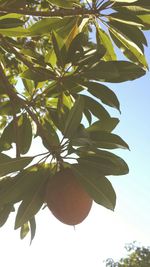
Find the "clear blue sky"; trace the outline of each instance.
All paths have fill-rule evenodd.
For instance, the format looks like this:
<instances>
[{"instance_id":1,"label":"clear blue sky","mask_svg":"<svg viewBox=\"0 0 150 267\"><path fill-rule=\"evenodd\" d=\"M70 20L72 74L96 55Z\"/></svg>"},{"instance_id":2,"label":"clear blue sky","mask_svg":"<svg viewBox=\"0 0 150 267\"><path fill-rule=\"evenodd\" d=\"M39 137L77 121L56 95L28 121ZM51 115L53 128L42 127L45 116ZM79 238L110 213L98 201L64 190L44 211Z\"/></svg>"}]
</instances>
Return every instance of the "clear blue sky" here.
<instances>
[{"instance_id":1,"label":"clear blue sky","mask_svg":"<svg viewBox=\"0 0 150 267\"><path fill-rule=\"evenodd\" d=\"M90 215L81 225L77 226L75 230L71 227L62 224L55 219L46 209L37 216L37 235L30 248L28 238L24 241L19 241L19 231L13 231L14 215L9 218L8 224L1 229L0 234L1 265L7 267L13 266L18 267L36 266L53 267L99 267L103 266L103 260L108 257L121 258L123 251L123 247L126 242L130 242L136 240L140 242L144 245L150 245L150 213L149 209L150 201L150 109L150 72L147 75L135 81L121 84L109 84L110 88L113 88L119 98L121 105L120 123L115 132L118 134L129 144L131 151L119 150L115 152L126 160L130 169L129 175L114 177L110 178L117 194L117 205L114 213L103 208L95 204ZM146 51L147 57L150 65L150 46ZM150 45L150 32L146 36ZM119 114L111 109L111 114Z\"/></svg>"}]
</instances>

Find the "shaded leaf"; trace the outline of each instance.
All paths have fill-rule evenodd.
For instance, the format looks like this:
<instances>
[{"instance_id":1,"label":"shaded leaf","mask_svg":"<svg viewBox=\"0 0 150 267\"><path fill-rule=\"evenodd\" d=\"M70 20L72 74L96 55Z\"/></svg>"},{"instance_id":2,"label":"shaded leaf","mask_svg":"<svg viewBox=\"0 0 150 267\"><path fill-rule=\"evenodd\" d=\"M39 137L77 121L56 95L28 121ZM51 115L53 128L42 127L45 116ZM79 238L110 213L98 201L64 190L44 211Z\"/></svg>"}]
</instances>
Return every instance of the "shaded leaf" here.
<instances>
[{"instance_id":1,"label":"shaded leaf","mask_svg":"<svg viewBox=\"0 0 150 267\"><path fill-rule=\"evenodd\" d=\"M0 207L0 227L2 227L6 222L10 214L13 210L13 205L9 203L10 204L5 204L5 205Z\"/></svg>"},{"instance_id":2,"label":"shaded leaf","mask_svg":"<svg viewBox=\"0 0 150 267\"><path fill-rule=\"evenodd\" d=\"M85 103L85 107L95 116L100 119L104 120L110 117L109 113L107 111L101 104L90 97L88 96L82 95L82 96L84 99Z\"/></svg>"},{"instance_id":3,"label":"shaded leaf","mask_svg":"<svg viewBox=\"0 0 150 267\"><path fill-rule=\"evenodd\" d=\"M42 205L44 201L45 189L45 185L47 181L47 180L50 176L50 172L44 172L46 171L41 169L37 172L36 173L35 178L36 179L32 180L32 188L31 186L29 193L24 196L23 200L20 205L18 209L17 216L16 214L15 229L16 229L21 226L28 221L32 219L34 215L38 212Z\"/></svg>"},{"instance_id":4,"label":"shaded leaf","mask_svg":"<svg viewBox=\"0 0 150 267\"><path fill-rule=\"evenodd\" d=\"M30 246L35 236L36 230L36 223L34 215L29 221L30 225L30 226L31 235Z\"/></svg>"},{"instance_id":5,"label":"shaded leaf","mask_svg":"<svg viewBox=\"0 0 150 267\"><path fill-rule=\"evenodd\" d=\"M3 155L1 152L0 157L0 176L3 176L10 173L15 172L19 170L21 170L29 164L33 159L33 157L27 157L17 158L19 159L15 158L11 158L9 157L5 159L1 159L3 158L1 156Z\"/></svg>"},{"instance_id":6,"label":"shaded leaf","mask_svg":"<svg viewBox=\"0 0 150 267\"><path fill-rule=\"evenodd\" d=\"M93 171L89 165L87 168L82 167L80 164L72 164L71 167L79 181L84 186L86 190L89 194L94 200L97 203L111 210L114 210L116 203L116 195L114 190L109 180L103 176L99 175L99 177L97 177L93 176Z\"/></svg>"},{"instance_id":7,"label":"shaded leaf","mask_svg":"<svg viewBox=\"0 0 150 267\"><path fill-rule=\"evenodd\" d=\"M82 117L82 113L84 108L84 98L81 96L79 96L77 100L76 100L74 105L70 111L67 118L65 125L64 132L64 136L70 138L72 137L75 131L79 125L81 121Z\"/></svg>"},{"instance_id":8,"label":"shaded leaf","mask_svg":"<svg viewBox=\"0 0 150 267\"><path fill-rule=\"evenodd\" d=\"M18 27L23 25L24 23L25 22L21 20L16 18L3 18L5 19L1 19L0 22L0 29L5 29Z\"/></svg>"},{"instance_id":9,"label":"shaded leaf","mask_svg":"<svg viewBox=\"0 0 150 267\"><path fill-rule=\"evenodd\" d=\"M111 118L111 116L109 119L101 121L102 120L99 120L95 122L87 128L85 129L89 132L95 131L93 132L99 131L97 132L101 131L112 132L119 122L119 119L115 118Z\"/></svg>"},{"instance_id":10,"label":"shaded leaf","mask_svg":"<svg viewBox=\"0 0 150 267\"><path fill-rule=\"evenodd\" d=\"M30 120L25 113L24 115L23 113L22 117L22 121L20 126L19 124L19 132L20 138L19 136L20 146L20 150L21 154L26 154L30 148L32 140L32 128Z\"/></svg>"},{"instance_id":11,"label":"shaded leaf","mask_svg":"<svg viewBox=\"0 0 150 267\"><path fill-rule=\"evenodd\" d=\"M94 144L98 147L104 148L107 149L113 149L118 148L129 149L129 147L127 143L119 136L115 134L110 133L105 131L99 131L101 132L95 131L97 132L91 131L90 134L90 138L93 142L93 146Z\"/></svg>"},{"instance_id":12,"label":"shaded leaf","mask_svg":"<svg viewBox=\"0 0 150 267\"><path fill-rule=\"evenodd\" d=\"M52 80L55 79L55 76L53 72L48 69L46 69L38 67L34 67L34 69L28 69L26 70L22 73L20 75L21 78L32 80L36 82L40 82L48 80Z\"/></svg>"},{"instance_id":13,"label":"shaded leaf","mask_svg":"<svg viewBox=\"0 0 150 267\"><path fill-rule=\"evenodd\" d=\"M85 70L83 75L88 79L99 80L99 81L117 83L132 80L136 79L144 75L145 74L145 70L133 63L125 61L110 61L104 62L106 61L100 61L100 62L92 66L91 69L87 69Z\"/></svg>"},{"instance_id":14,"label":"shaded leaf","mask_svg":"<svg viewBox=\"0 0 150 267\"><path fill-rule=\"evenodd\" d=\"M118 99L115 93L110 89L106 86L102 84L93 82L85 82L84 85L87 86L89 92L94 96L98 98L105 104L115 108L119 110L120 112L120 104Z\"/></svg>"},{"instance_id":15,"label":"shaded leaf","mask_svg":"<svg viewBox=\"0 0 150 267\"><path fill-rule=\"evenodd\" d=\"M77 154L80 158L77 159L79 163L80 164L86 168L86 166L90 165L92 169L96 170L95 169L99 170L99 173L105 175L124 175L128 173L129 171L128 165L126 163L123 159L116 155L110 152L102 150L96 149L87 150L87 148L81 147L82 148L78 148L76 151Z\"/></svg>"}]
</instances>

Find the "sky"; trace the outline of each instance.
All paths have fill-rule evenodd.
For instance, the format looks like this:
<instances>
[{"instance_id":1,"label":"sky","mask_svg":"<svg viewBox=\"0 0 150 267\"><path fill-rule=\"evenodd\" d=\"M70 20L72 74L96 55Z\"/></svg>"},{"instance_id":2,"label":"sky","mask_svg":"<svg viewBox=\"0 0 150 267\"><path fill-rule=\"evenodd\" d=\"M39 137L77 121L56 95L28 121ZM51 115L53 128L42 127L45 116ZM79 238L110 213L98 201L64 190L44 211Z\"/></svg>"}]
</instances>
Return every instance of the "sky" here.
<instances>
[{"instance_id":1,"label":"sky","mask_svg":"<svg viewBox=\"0 0 150 267\"><path fill-rule=\"evenodd\" d=\"M145 76L135 81L118 84L109 84L110 88L114 90L118 97L121 105L121 115L111 109L111 114L120 117L120 122L115 131L118 134L130 145L130 151L120 149L113 151L124 159L128 163L130 171L129 174L124 176L110 177L112 183L117 195L117 204L114 212L108 210L96 204L94 204L90 213L84 222L74 228L61 223L52 215L48 209L39 212L36 217L37 227L36 237L30 247L30 236L21 242L18 230L13 231L15 217L13 213L9 218L7 224L0 229L0 265L7 267L13 266L18 267L36 266L53 267L100 267L105 266L104 260L111 257L117 260L125 254L124 245L135 240L144 245L150 245L150 212L149 208L150 204L150 117L150 71ZM33 151L41 149L40 143L34 144ZM145 51L150 64L150 47ZM150 46L150 32L146 36Z\"/></svg>"}]
</instances>

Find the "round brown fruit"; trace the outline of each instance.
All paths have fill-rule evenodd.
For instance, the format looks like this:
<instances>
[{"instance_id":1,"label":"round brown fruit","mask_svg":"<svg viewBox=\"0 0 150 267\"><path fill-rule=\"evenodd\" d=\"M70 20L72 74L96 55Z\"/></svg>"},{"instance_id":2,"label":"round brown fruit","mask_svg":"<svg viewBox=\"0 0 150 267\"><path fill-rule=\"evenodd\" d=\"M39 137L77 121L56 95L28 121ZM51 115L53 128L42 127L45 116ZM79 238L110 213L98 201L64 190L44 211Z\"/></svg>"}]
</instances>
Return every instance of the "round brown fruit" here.
<instances>
[{"instance_id":1,"label":"round brown fruit","mask_svg":"<svg viewBox=\"0 0 150 267\"><path fill-rule=\"evenodd\" d=\"M93 201L74 175L71 169L67 168L62 170L54 175L53 177L49 182L46 191L46 202L48 207L56 218L60 221L66 224L71 225L76 225L82 222L88 215L90 211L92 204Z\"/></svg>"}]
</instances>

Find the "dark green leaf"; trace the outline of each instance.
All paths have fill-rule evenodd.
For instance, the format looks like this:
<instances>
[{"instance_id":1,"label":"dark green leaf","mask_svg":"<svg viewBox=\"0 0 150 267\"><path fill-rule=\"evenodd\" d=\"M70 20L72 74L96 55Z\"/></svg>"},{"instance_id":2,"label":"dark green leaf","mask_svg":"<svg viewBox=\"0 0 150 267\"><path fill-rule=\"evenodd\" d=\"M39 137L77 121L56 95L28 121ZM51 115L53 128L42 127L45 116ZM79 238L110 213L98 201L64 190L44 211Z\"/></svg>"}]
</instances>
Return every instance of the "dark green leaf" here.
<instances>
[{"instance_id":1,"label":"dark green leaf","mask_svg":"<svg viewBox=\"0 0 150 267\"><path fill-rule=\"evenodd\" d=\"M92 98L88 96L82 95L83 99L84 97L85 106L93 115L100 119L105 120L110 118L110 115L109 114L103 106Z\"/></svg>"},{"instance_id":2,"label":"dark green leaf","mask_svg":"<svg viewBox=\"0 0 150 267\"><path fill-rule=\"evenodd\" d=\"M32 80L36 82L40 82L48 80L52 80L55 79L55 76L53 72L48 69L46 69L38 67L34 67L34 69L28 69L26 70L22 73L21 73L20 77L26 79Z\"/></svg>"},{"instance_id":3,"label":"dark green leaf","mask_svg":"<svg viewBox=\"0 0 150 267\"><path fill-rule=\"evenodd\" d=\"M110 61L106 62L104 61L100 61L100 62L92 66L91 69L86 69L88 70L84 71L84 77L86 77L88 79L99 80L99 81L116 83L123 82L136 79L144 75L145 74L145 70L133 63L125 61Z\"/></svg>"},{"instance_id":4,"label":"dark green leaf","mask_svg":"<svg viewBox=\"0 0 150 267\"><path fill-rule=\"evenodd\" d=\"M2 227L6 222L10 214L13 210L13 205L11 204L5 204L4 206L0 206L0 227Z\"/></svg>"},{"instance_id":5,"label":"dark green leaf","mask_svg":"<svg viewBox=\"0 0 150 267\"><path fill-rule=\"evenodd\" d=\"M30 120L27 116L26 114L23 114L21 119L18 131L19 131L19 136L20 134L19 138L20 144L19 143L20 147L20 153L22 154L26 154L30 148L32 140L32 128Z\"/></svg>"},{"instance_id":6,"label":"dark green leaf","mask_svg":"<svg viewBox=\"0 0 150 267\"><path fill-rule=\"evenodd\" d=\"M71 138L73 135L75 131L79 125L81 121L82 117L82 113L84 108L84 98L81 96L79 96L77 100L76 100L74 105L72 109L70 111L65 124L64 135L66 137Z\"/></svg>"},{"instance_id":7,"label":"dark green leaf","mask_svg":"<svg viewBox=\"0 0 150 267\"><path fill-rule=\"evenodd\" d=\"M36 223L34 215L30 220L29 222L30 224L31 237L30 246L35 236L36 230Z\"/></svg>"},{"instance_id":8,"label":"dark green leaf","mask_svg":"<svg viewBox=\"0 0 150 267\"><path fill-rule=\"evenodd\" d=\"M47 149L49 149L53 147L58 147L59 145L59 138L56 131L53 127L51 123L49 123L51 122L45 119L43 122L42 127L43 125L44 134L45 138L43 139L42 137L42 141L44 145ZM40 133L39 134L40 136Z\"/></svg>"},{"instance_id":9,"label":"dark green leaf","mask_svg":"<svg viewBox=\"0 0 150 267\"><path fill-rule=\"evenodd\" d=\"M24 23L25 22L21 20L16 18L3 18L5 19L1 19L0 22L0 29L5 29L18 27L23 25Z\"/></svg>"},{"instance_id":10,"label":"dark green leaf","mask_svg":"<svg viewBox=\"0 0 150 267\"><path fill-rule=\"evenodd\" d=\"M24 197L18 209L18 210L15 223L15 229L22 226L23 224L32 219L34 215L38 212L42 205L44 201L45 190L45 186L48 178L50 177L50 172L44 172L46 171L41 169L40 171L36 172L35 179L32 179L32 186L29 191Z\"/></svg>"},{"instance_id":11,"label":"dark green leaf","mask_svg":"<svg viewBox=\"0 0 150 267\"><path fill-rule=\"evenodd\" d=\"M111 118L111 116L109 119L101 121L102 120L99 120L95 122L87 128L85 129L89 132L93 132L92 131L96 132L97 131L101 131L112 132L119 122L119 119L115 118Z\"/></svg>"},{"instance_id":12,"label":"dark green leaf","mask_svg":"<svg viewBox=\"0 0 150 267\"><path fill-rule=\"evenodd\" d=\"M9 158L9 157L5 159L4 160L1 156L3 155L1 152L0 157L0 176L3 176L7 174L15 172L21 170L29 164L33 159L33 157L27 157L17 158L19 159L15 158Z\"/></svg>"},{"instance_id":13,"label":"dark green leaf","mask_svg":"<svg viewBox=\"0 0 150 267\"><path fill-rule=\"evenodd\" d=\"M115 93L110 89L106 86L102 84L93 82L85 82L84 85L87 86L89 92L94 96L98 98L105 104L115 108L119 110L120 112L120 104L118 99Z\"/></svg>"},{"instance_id":14,"label":"dark green leaf","mask_svg":"<svg viewBox=\"0 0 150 267\"><path fill-rule=\"evenodd\" d=\"M87 150L87 148L81 147L76 150L77 155L81 157L78 160L79 164L80 164L86 168L87 165L91 165L91 168L95 170L95 169L99 170L99 173L105 175L124 175L128 173L129 171L129 169L126 163L123 159L116 155L107 151L96 149Z\"/></svg>"},{"instance_id":15,"label":"dark green leaf","mask_svg":"<svg viewBox=\"0 0 150 267\"><path fill-rule=\"evenodd\" d=\"M119 136L115 134L110 133L105 131L99 131L101 132L95 131L97 132L91 131L90 134L90 138L93 142L93 146L94 144L98 147L104 148L107 149L111 149L120 148L129 149L129 147L127 143Z\"/></svg>"},{"instance_id":16,"label":"dark green leaf","mask_svg":"<svg viewBox=\"0 0 150 267\"><path fill-rule=\"evenodd\" d=\"M109 180L103 176L99 175L99 177L97 177L93 176L93 169L91 169L91 166L86 167L88 168L84 168L79 164L72 164L71 167L73 170L76 176L89 194L94 200L97 203L109 209L114 210L116 203L116 195L114 190Z\"/></svg>"}]
</instances>

